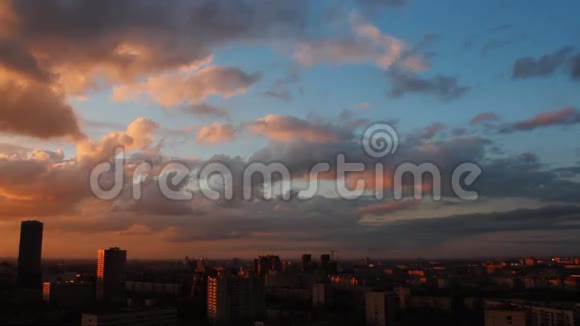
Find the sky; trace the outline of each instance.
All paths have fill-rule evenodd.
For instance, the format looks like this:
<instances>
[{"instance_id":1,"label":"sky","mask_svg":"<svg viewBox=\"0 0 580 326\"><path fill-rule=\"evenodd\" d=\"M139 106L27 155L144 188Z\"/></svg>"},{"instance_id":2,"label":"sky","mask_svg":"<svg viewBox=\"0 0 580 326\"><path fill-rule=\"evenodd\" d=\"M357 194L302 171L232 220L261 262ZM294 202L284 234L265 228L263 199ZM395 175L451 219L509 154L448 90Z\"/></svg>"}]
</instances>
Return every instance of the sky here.
<instances>
[{"instance_id":1,"label":"sky","mask_svg":"<svg viewBox=\"0 0 580 326\"><path fill-rule=\"evenodd\" d=\"M240 257L275 254L290 258L306 253L318 254L336 250L341 257L435 258L580 254L580 29L578 1L501 0L479 1L380 0L276 1L256 0L142 1L0 1L0 258L17 255L20 221L34 218L45 223L43 256L53 258L91 258L99 248L118 246L128 250L129 258ZM194 184L196 173L215 161L226 165L240 183L244 169L253 163L282 163L289 169L292 183L275 180L273 196L259 196L271 189L258 179L250 187L258 196L245 200L236 182L232 200L211 200ZM394 200L393 172L403 163L433 163L441 172L443 185L440 199L426 180L420 189L421 199L413 198L408 178L403 180L403 199ZM102 162L114 162L117 148L124 149L123 187L115 198L101 200L91 188L91 172ZM365 154L366 130L377 123L386 124L396 132L397 151L377 158ZM477 199L462 200L450 186L454 170L463 163L477 164L482 174L464 189L477 192ZM174 175L173 162L188 168L188 177L170 189L189 196L184 200L169 200L162 191L163 175ZM330 171L322 174L316 193L310 199L295 195L307 186L309 170L317 163L330 162ZM365 162L364 170L339 177L337 155L341 154L350 162ZM336 184L352 186L364 180L364 194L355 198L340 198ZM144 162L151 164L150 172L137 171ZM136 185L142 191L141 199L131 196ZM111 183L113 171L97 180ZM223 190L224 184L212 179L212 187ZM384 176L376 174L375 165L382 164ZM381 187L384 199L372 195ZM140 177L143 182L135 185L131 178Z\"/></svg>"}]
</instances>

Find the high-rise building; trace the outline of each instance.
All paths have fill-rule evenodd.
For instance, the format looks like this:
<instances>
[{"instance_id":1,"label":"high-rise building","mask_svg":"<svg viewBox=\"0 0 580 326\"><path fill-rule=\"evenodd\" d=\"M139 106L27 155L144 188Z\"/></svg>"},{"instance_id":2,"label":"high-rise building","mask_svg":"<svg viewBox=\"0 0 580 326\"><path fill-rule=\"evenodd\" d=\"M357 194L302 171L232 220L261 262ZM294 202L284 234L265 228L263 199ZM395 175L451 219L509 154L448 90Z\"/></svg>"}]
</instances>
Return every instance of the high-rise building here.
<instances>
[{"instance_id":1,"label":"high-rise building","mask_svg":"<svg viewBox=\"0 0 580 326\"><path fill-rule=\"evenodd\" d=\"M247 321L255 321L263 317L265 313L265 309L264 286L263 279L251 276L234 275L226 273L221 273L214 277L208 277L207 303L207 309L208 317L213 323L226 324L233 322L240 323Z\"/></svg>"},{"instance_id":2,"label":"high-rise building","mask_svg":"<svg viewBox=\"0 0 580 326\"><path fill-rule=\"evenodd\" d=\"M42 272L41 263L42 251L43 229L43 223L36 221L23 221L21 224L21 230L18 261L18 285L23 288L42 290Z\"/></svg>"},{"instance_id":3,"label":"high-rise building","mask_svg":"<svg viewBox=\"0 0 580 326\"><path fill-rule=\"evenodd\" d=\"M270 271L275 272L282 272L282 264L279 256L270 255L266 256L260 256L254 260L254 266L255 274L262 277L266 276Z\"/></svg>"},{"instance_id":4,"label":"high-rise building","mask_svg":"<svg viewBox=\"0 0 580 326\"><path fill-rule=\"evenodd\" d=\"M312 269L312 255L310 254L303 254L301 258L301 271L304 272L310 272Z\"/></svg>"},{"instance_id":5,"label":"high-rise building","mask_svg":"<svg viewBox=\"0 0 580 326\"><path fill-rule=\"evenodd\" d=\"M127 252L116 247L105 250L105 249L98 250L97 273L97 301L101 303L122 304L125 302L126 261L127 257Z\"/></svg>"},{"instance_id":6,"label":"high-rise building","mask_svg":"<svg viewBox=\"0 0 580 326\"><path fill-rule=\"evenodd\" d=\"M395 301L395 294L388 292L367 292L365 297L366 323L367 326L389 326L394 325Z\"/></svg>"},{"instance_id":7,"label":"high-rise building","mask_svg":"<svg viewBox=\"0 0 580 326\"><path fill-rule=\"evenodd\" d=\"M328 254L322 254L320 257L320 269L324 271L328 271L329 267L329 264L331 260L331 256Z\"/></svg>"}]
</instances>

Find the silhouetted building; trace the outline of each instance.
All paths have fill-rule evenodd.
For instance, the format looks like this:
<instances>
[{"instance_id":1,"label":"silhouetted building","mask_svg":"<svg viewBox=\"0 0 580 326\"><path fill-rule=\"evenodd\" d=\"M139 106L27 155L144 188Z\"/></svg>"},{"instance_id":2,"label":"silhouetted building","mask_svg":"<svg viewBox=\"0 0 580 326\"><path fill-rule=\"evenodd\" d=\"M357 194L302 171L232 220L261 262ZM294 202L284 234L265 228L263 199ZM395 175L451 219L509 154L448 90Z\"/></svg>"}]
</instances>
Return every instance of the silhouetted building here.
<instances>
[{"instance_id":1,"label":"silhouetted building","mask_svg":"<svg viewBox=\"0 0 580 326\"><path fill-rule=\"evenodd\" d=\"M315 283L312 288L312 300L313 306L318 307L316 306L332 305L334 302L334 289L327 283Z\"/></svg>"},{"instance_id":2,"label":"silhouetted building","mask_svg":"<svg viewBox=\"0 0 580 326\"><path fill-rule=\"evenodd\" d=\"M102 249L98 251L97 274L97 302L104 303L121 304L125 302L126 261L127 257L127 252L118 248L111 248L106 250Z\"/></svg>"},{"instance_id":3,"label":"silhouetted building","mask_svg":"<svg viewBox=\"0 0 580 326\"><path fill-rule=\"evenodd\" d=\"M270 271L275 272L282 272L282 264L279 256L270 255L266 256L260 256L254 260L254 268L256 275L261 276L266 276Z\"/></svg>"},{"instance_id":4,"label":"silhouetted building","mask_svg":"<svg viewBox=\"0 0 580 326\"><path fill-rule=\"evenodd\" d=\"M130 326L136 326L149 325L164 326L177 325L177 309L173 308L161 308L159 309L127 309L119 312L97 313L84 313L81 317L81 326L119 325Z\"/></svg>"},{"instance_id":5,"label":"silhouetted building","mask_svg":"<svg viewBox=\"0 0 580 326\"><path fill-rule=\"evenodd\" d=\"M48 304L62 308L70 308L85 307L94 304L94 288L92 284L87 282L63 281L57 281L53 282L43 282L43 301Z\"/></svg>"},{"instance_id":6,"label":"silhouetted building","mask_svg":"<svg viewBox=\"0 0 580 326\"><path fill-rule=\"evenodd\" d=\"M395 296L393 293L383 292L367 292L365 300L366 322L366 326L390 326L394 325L395 317L394 319L395 307Z\"/></svg>"},{"instance_id":7,"label":"silhouetted building","mask_svg":"<svg viewBox=\"0 0 580 326\"><path fill-rule=\"evenodd\" d=\"M322 254L320 257L320 268L324 271L328 272L329 266L329 264L331 260L331 256L328 254Z\"/></svg>"},{"instance_id":8,"label":"silhouetted building","mask_svg":"<svg viewBox=\"0 0 580 326\"><path fill-rule=\"evenodd\" d=\"M21 230L18 261L18 273L17 277L19 286L23 288L40 290L42 287L42 269L41 264L43 232L43 223L36 221L23 221L21 224Z\"/></svg>"},{"instance_id":9,"label":"silhouetted building","mask_svg":"<svg viewBox=\"0 0 580 326\"><path fill-rule=\"evenodd\" d=\"M310 254L303 254L301 260L301 271L304 272L310 272L312 269L312 255Z\"/></svg>"},{"instance_id":10,"label":"silhouetted building","mask_svg":"<svg viewBox=\"0 0 580 326\"><path fill-rule=\"evenodd\" d=\"M265 313L264 283L262 279L250 276L249 277L220 273L220 275L213 277L208 277L207 304L207 309L208 317L213 323L227 324L231 322L235 322L240 324L244 321L254 321L263 317Z\"/></svg>"}]
</instances>

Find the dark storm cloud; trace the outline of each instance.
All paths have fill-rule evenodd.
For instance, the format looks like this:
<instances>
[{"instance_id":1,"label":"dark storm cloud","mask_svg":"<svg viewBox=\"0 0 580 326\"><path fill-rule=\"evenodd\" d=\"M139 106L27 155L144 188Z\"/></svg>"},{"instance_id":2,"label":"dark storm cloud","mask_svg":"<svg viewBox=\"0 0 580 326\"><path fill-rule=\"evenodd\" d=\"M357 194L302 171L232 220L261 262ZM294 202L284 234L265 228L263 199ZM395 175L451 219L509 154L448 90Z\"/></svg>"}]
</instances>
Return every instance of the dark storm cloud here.
<instances>
[{"instance_id":1,"label":"dark storm cloud","mask_svg":"<svg viewBox=\"0 0 580 326\"><path fill-rule=\"evenodd\" d=\"M211 54L213 47L222 46L227 42L262 37L292 35L304 27L304 15L307 8L305 2L301 1L289 3L282 2L230 0L177 1L170 4L163 1L134 2L102 1L49 1L40 2L32 1L13 1L12 6L18 19L19 37L32 48L48 49L52 48L61 50L49 55L49 61L106 61L129 74L133 68L141 70L156 69L184 64ZM115 49L124 42L144 46L151 56L144 62L139 62L138 58L116 53Z\"/></svg>"},{"instance_id":2,"label":"dark storm cloud","mask_svg":"<svg viewBox=\"0 0 580 326\"><path fill-rule=\"evenodd\" d=\"M478 190L481 196L499 198L519 197L533 199L547 202L552 201L574 203L579 203L580 183L560 178L560 174L550 169L545 165L541 163L535 155L530 153L525 153L518 156L491 160L482 165L483 173L474 188Z\"/></svg>"},{"instance_id":3,"label":"dark storm cloud","mask_svg":"<svg viewBox=\"0 0 580 326\"><path fill-rule=\"evenodd\" d=\"M423 94L435 96L443 100L452 100L461 97L471 89L467 86L460 85L456 77L444 75L439 75L429 78L423 78L411 73L399 71L395 69L387 73L387 75L391 83L391 88L388 94L392 97L397 98L409 94Z\"/></svg>"},{"instance_id":4,"label":"dark storm cloud","mask_svg":"<svg viewBox=\"0 0 580 326\"><path fill-rule=\"evenodd\" d=\"M254 204L245 208L249 211L260 212L244 216L226 216L198 220L194 223L184 223L171 234L168 240L182 242L188 242L202 240L251 239L263 234L263 240L271 239L279 246L294 245L300 242L318 242L325 243L329 246L341 248L348 242L350 250L388 250L405 248L418 250L451 242L470 239L486 234L517 234L518 232L539 231L545 232L566 230L570 231L579 230L580 206L551 206L538 209L525 209L496 213L456 215L439 218L420 217L415 219L406 219L375 226L365 225L358 216L354 204L335 199L325 199L320 197L301 203L285 203L286 211L274 208L281 205L269 203Z\"/></svg>"},{"instance_id":5,"label":"dark storm cloud","mask_svg":"<svg viewBox=\"0 0 580 326\"><path fill-rule=\"evenodd\" d=\"M304 30L308 15L308 1L274 2L263 0L227 0L177 1L169 3L164 1L69 1L49 0L41 1L5 1L1 7L2 12L0 48L0 66L11 73L7 81L0 80L0 90L2 94L0 132L47 138L68 136L75 139L83 137L72 108L64 102L65 97L82 96L96 89L135 82L186 66L193 67L211 62L211 54L217 49L233 42L269 41L274 39L295 38ZM227 89L216 88L217 95L231 96L244 91L254 83L254 79L242 85L221 82ZM218 72L240 70L234 67L223 68L208 66L199 73ZM187 80L183 80L184 85L172 85L185 90Z\"/></svg>"},{"instance_id":6,"label":"dark storm cloud","mask_svg":"<svg viewBox=\"0 0 580 326\"><path fill-rule=\"evenodd\" d=\"M0 66L13 71L24 75L24 76L40 82L48 82L50 78L50 74L47 72L41 69L36 59L28 50L25 46L16 40L0 39Z\"/></svg>"}]
</instances>

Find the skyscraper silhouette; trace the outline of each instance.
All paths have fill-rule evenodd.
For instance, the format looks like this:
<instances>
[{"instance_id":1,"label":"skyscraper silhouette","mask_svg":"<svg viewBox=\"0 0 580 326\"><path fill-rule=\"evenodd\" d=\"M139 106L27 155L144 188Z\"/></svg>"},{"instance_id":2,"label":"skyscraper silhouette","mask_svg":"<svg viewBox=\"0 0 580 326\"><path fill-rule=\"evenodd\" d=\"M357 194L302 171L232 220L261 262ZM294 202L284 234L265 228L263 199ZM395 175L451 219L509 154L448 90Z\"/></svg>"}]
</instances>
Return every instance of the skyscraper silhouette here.
<instances>
[{"instance_id":1,"label":"skyscraper silhouette","mask_svg":"<svg viewBox=\"0 0 580 326\"><path fill-rule=\"evenodd\" d=\"M18 284L21 288L34 289L41 289L42 285L42 274L41 263L42 251L43 229L43 223L36 221L23 221L21 224L21 230L18 261Z\"/></svg>"},{"instance_id":2,"label":"skyscraper silhouette","mask_svg":"<svg viewBox=\"0 0 580 326\"><path fill-rule=\"evenodd\" d=\"M310 254L303 254L301 260L301 271L304 272L310 272L312 269L312 255Z\"/></svg>"},{"instance_id":3,"label":"skyscraper silhouette","mask_svg":"<svg viewBox=\"0 0 580 326\"><path fill-rule=\"evenodd\" d=\"M103 249L98 250L97 273L97 301L101 303L123 304L125 300L126 263L127 251L126 251L116 247L105 250Z\"/></svg>"}]
</instances>

